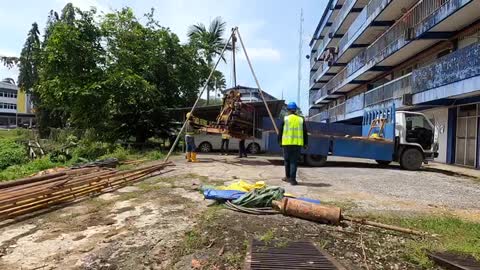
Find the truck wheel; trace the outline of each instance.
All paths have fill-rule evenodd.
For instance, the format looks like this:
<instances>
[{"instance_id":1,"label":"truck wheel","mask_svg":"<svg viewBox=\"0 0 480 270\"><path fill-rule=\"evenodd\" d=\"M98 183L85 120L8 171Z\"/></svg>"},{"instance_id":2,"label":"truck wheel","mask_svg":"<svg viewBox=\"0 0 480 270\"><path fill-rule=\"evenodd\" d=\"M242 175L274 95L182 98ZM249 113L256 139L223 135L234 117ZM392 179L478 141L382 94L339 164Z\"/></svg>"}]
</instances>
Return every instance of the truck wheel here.
<instances>
[{"instance_id":1,"label":"truck wheel","mask_svg":"<svg viewBox=\"0 0 480 270\"><path fill-rule=\"evenodd\" d=\"M304 156L305 160L305 162L308 166L317 167L324 167L327 161L327 156L317 155L310 155L308 154Z\"/></svg>"},{"instance_id":2,"label":"truck wheel","mask_svg":"<svg viewBox=\"0 0 480 270\"><path fill-rule=\"evenodd\" d=\"M402 169L409 170L419 170L422 165L424 159L423 156L422 152L417 149L413 148L409 148L405 150L404 150L401 156L400 163Z\"/></svg>"},{"instance_id":3,"label":"truck wheel","mask_svg":"<svg viewBox=\"0 0 480 270\"><path fill-rule=\"evenodd\" d=\"M377 164L381 165L382 166L387 166L392 162L390 161L380 160L376 160Z\"/></svg>"}]
</instances>

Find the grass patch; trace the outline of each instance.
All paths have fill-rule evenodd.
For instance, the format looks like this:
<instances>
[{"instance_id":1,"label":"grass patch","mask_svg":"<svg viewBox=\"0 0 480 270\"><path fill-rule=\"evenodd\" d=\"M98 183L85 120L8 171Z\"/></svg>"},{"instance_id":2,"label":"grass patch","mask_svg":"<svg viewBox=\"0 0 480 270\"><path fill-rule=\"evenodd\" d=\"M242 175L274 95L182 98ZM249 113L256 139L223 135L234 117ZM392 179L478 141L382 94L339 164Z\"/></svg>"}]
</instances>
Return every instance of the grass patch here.
<instances>
[{"instance_id":1,"label":"grass patch","mask_svg":"<svg viewBox=\"0 0 480 270\"><path fill-rule=\"evenodd\" d=\"M471 255L480 260L480 223L478 223L462 220L456 217L450 216L424 216L404 217L389 215L383 216L370 216L371 219L385 223L423 231L439 236L436 238L426 238L422 240L411 240L407 242L408 251L407 258L412 261L419 264L424 267L430 267L433 265L426 255L426 251L447 251L455 253Z\"/></svg>"},{"instance_id":2,"label":"grass patch","mask_svg":"<svg viewBox=\"0 0 480 270\"><path fill-rule=\"evenodd\" d=\"M194 229L186 233L180 246L175 257L179 259L181 257L195 252L196 251L206 247L210 244L210 239L211 235L203 233L205 228L212 225L219 216L219 210L223 209L223 206L219 205L208 207L204 212L199 219L198 226Z\"/></svg>"},{"instance_id":3,"label":"grass patch","mask_svg":"<svg viewBox=\"0 0 480 270\"><path fill-rule=\"evenodd\" d=\"M59 167L71 165L72 164L55 163L51 161L48 156L42 158L31 161L24 164L18 165L14 165L9 167L4 170L0 171L0 181L14 180L15 179L26 177L44 170L50 169L55 167Z\"/></svg>"},{"instance_id":4,"label":"grass patch","mask_svg":"<svg viewBox=\"0 0 480 270\"><path fill-rule=\"evenodd\" d=\"M358 206L355 202L351 201L322 201L322 204L330 206L333 206L338 207L342 209L342 211L348 211L358 207Z\"/></svg>"},{"instance_id":5,"label":"grass patch","mask_svg":"<svg viewBox=\"0 0 480 270\"><path fill-rule=\"evenodd\" d=\"M17 134L15 130L0 130L0 139L15 139L17 138Z\"/></svg>"},{"instance_id":6,"label":"grass patch","mask_svg":"<svg viewBox=\"0 0 480 270\"><path fill-rule=\"evenodd\" d=\"M275 238L276 229L268 229L264 234L259 237L259 241L260 240L268 244L268 243L272 242Z\"/></svg>"}]
</instances>

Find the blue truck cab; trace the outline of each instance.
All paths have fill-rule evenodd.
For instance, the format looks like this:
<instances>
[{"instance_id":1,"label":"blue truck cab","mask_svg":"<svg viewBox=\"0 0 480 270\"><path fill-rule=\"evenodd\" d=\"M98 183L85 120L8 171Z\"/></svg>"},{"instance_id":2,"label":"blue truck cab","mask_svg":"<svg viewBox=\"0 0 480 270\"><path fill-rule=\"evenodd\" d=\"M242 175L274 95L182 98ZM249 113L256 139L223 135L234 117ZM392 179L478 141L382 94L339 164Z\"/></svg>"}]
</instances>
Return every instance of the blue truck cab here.
<instances>
[{"instance_id":1,"label":"blue truck cab","mask_svg":"<svg viewBox=\"0 0 480 270\"><path fill-rule=\"evenodd\" d=\"M396 111L394 105L393 107L365 111L362 120L362 125L352 125L337 123L322 123L305 121L309 134L309 143L308 148L303 150L303 159L306 164L312 166L324 166L329 156L338 156L356 158L371 159L382 165L387 165L394 161L400 163L402 169L411 170L418 170L422 165L438 156L437 130L430 120L421 113L404 111ZM264 148L267 152L276 153L281 153L281 148L278 142L276 133L273 131L273 125L264 120L264 128L270 126L272 129L263 133ZM280 119L277 124L281 123Z\"/></svg>"}]
</instances>

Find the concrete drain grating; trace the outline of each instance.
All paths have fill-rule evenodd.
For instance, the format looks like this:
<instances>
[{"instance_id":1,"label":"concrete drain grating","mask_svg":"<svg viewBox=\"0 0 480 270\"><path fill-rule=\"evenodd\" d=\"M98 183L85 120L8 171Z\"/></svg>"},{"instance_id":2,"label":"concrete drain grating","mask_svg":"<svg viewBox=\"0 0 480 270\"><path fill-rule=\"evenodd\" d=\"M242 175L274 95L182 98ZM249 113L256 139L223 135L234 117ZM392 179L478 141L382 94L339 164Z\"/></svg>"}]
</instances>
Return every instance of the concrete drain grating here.
<instances>
[{"instance_id":1,"label":"concrete drain grating","mask_svg":"<svg viewBox=\"0 0 480 270\"><path fill-rule=\"evenodd\" d=\"M303 241L284 243L278 241L274 241L267 243L257 240L253 240L249 254L247 254L246 269L252 270L275 269L281 269L285 270L292 269L309 269L314 270L321 269L323 270L346 269L336 261L328 254L318 249L314 246L312 242Z\"/></svg>"}]
</instances>

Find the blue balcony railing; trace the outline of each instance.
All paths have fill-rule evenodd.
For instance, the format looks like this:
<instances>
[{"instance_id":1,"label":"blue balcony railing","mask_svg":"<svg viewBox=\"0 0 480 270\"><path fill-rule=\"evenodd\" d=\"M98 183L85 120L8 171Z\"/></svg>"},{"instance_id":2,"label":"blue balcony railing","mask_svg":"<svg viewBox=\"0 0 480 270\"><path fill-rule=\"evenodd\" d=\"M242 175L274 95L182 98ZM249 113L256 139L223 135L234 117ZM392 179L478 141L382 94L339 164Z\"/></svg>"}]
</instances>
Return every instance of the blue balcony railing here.
<instances>
[{"instance_id":1,"label":"blue balcony railing","mask_svg":"<svg viewBox=\"0 0 480 270\"><path fill-rule=\"evenodd\" d=\"M435 62L428 66L418 69L414 71L412 77L413 93L418 93L445 85L470 78L476 76L480 76L480 41L471 45L456 51L439 59Z\"/></svg>"}]
</instances>

